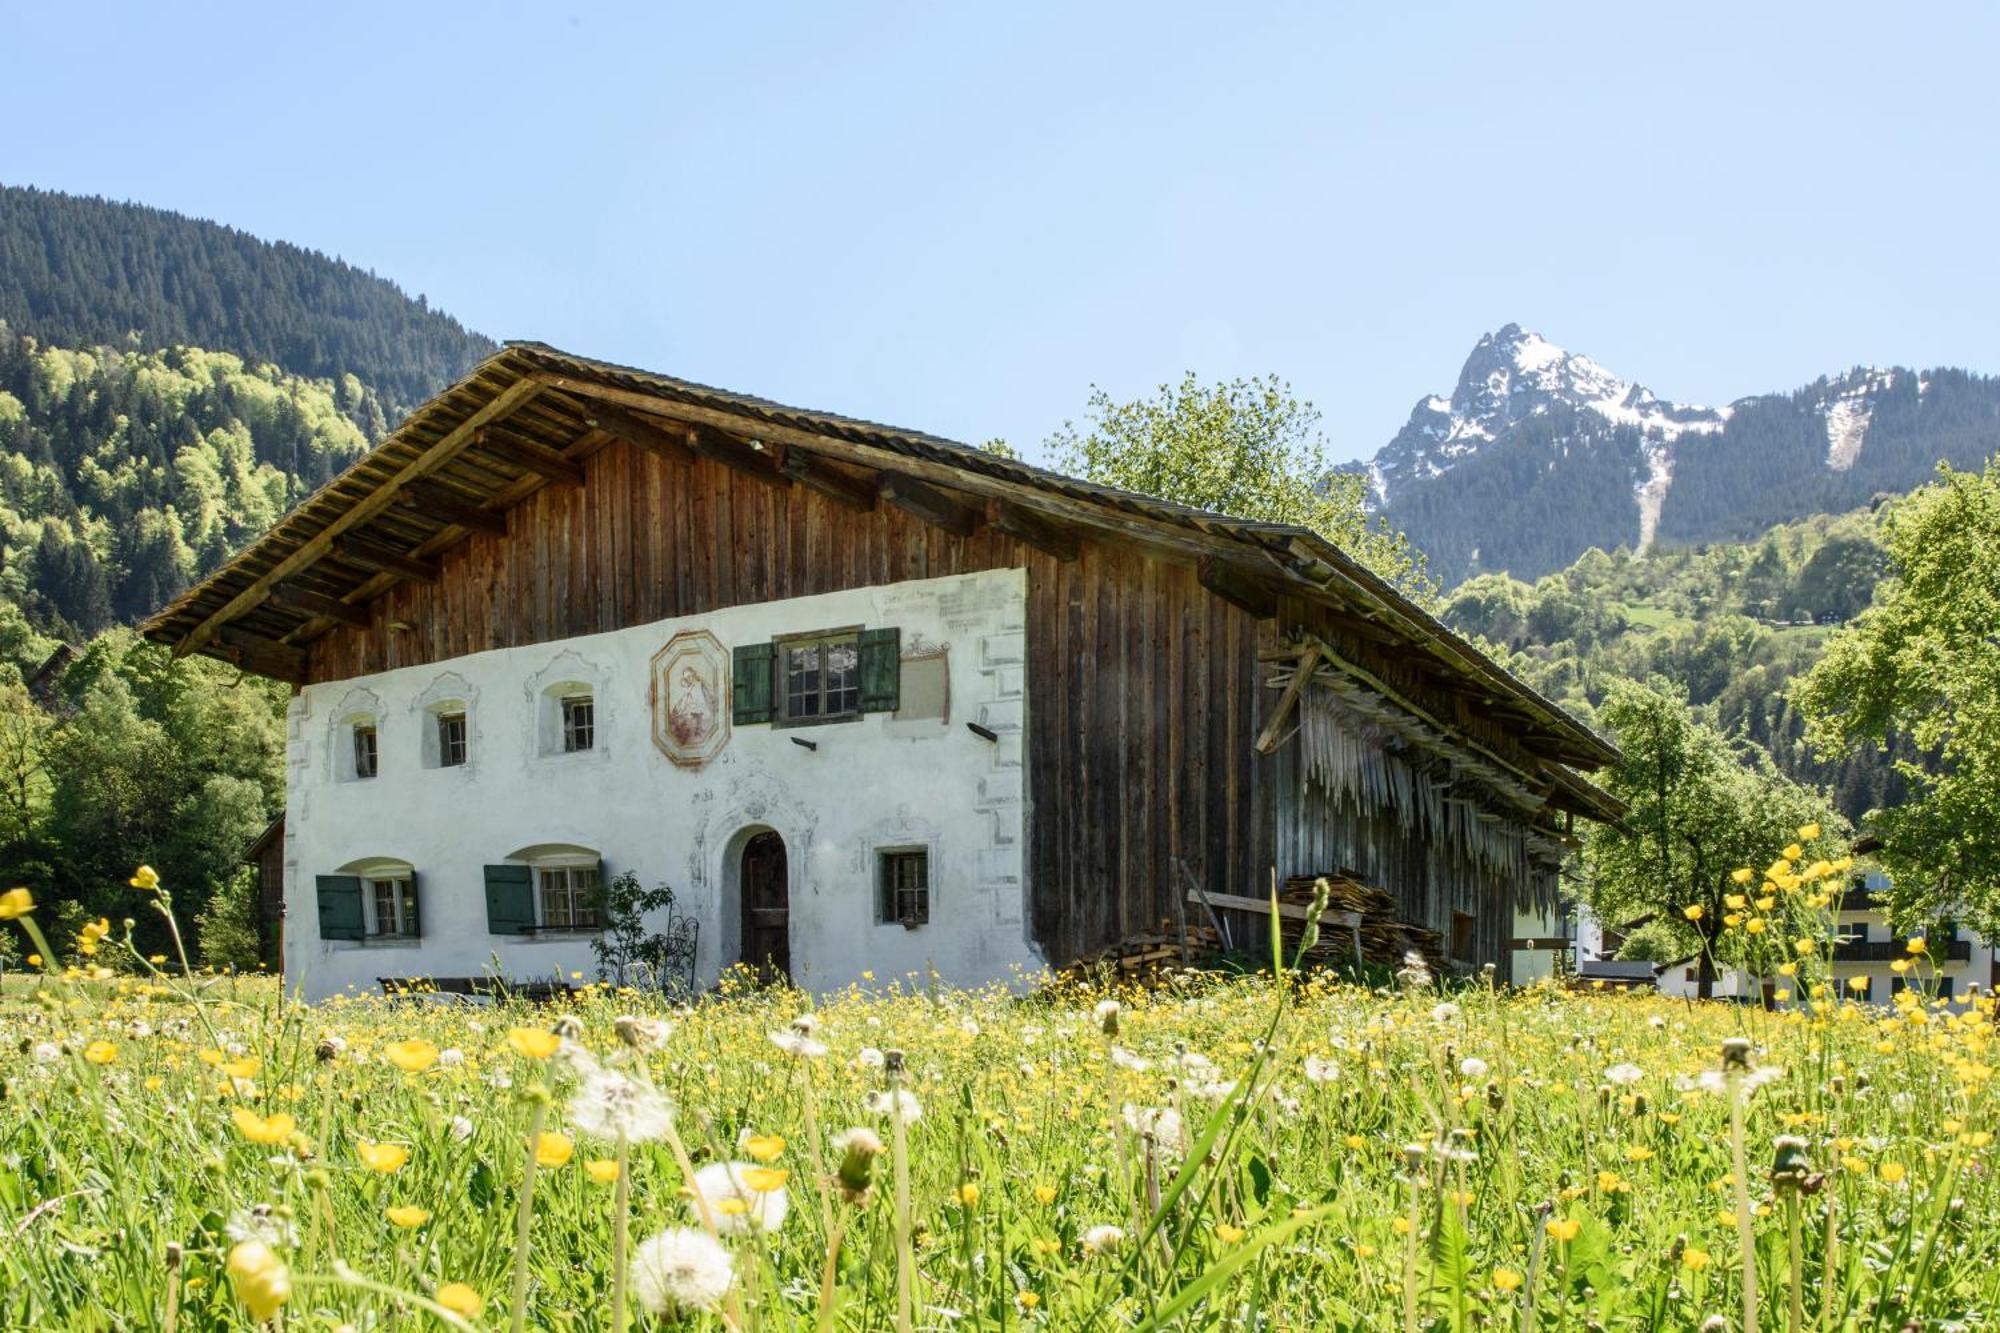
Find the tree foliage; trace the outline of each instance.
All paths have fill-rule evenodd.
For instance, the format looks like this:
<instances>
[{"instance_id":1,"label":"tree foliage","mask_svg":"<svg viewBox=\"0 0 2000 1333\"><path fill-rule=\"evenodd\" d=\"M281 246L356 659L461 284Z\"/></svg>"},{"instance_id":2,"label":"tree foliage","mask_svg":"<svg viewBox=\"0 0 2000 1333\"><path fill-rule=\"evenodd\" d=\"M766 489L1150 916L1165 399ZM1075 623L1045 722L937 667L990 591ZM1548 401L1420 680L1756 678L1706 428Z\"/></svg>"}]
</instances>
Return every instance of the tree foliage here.
<instances>
[{"instance_id":1,"label":"tree foliage","mask_svg":"<svg viewBox=\"0 0 2000 1333\"><path fill-rule=\"evenodd\" d=\"M1605 788L1630 808L1621 823L1593 825L1586 840L1583 897L1601 921L1616 928L1643 919L1684 942L1686 954L1703 954L1702 990L1707 994L1731 872L1741 865L1763 865L1800 824L1838 827L1838 817L1819 792L1783 777L1758 747L1741 745L1697 717L1678 690L1625 680L1613 686L1599 714L1622 750L1622 761L1602 778ZM1686 908L1701 908L1697 920L1689 921Z\"/></svg>"},{"instance_id":2,"label":"tree foliage","mask_svg":"<svg viewBox=\"0 0 2000 1333\"><path fill-rule=\"evenodd\" d=\"M1890 506L1882 529L1891 576L1877 588L1873 605L1833 639L1797 694L1815 743L1837 750L1875 750L1905 735L1936 761L1897 764L1910 789L1907 801L1872 813L1868 822L1883 842L1879 858L1895 881L1898 910L1927 913L1961 908L1988 934L2000 929L2000 456L1977 473L1941 468L1939 481Z\"/></svg>"},{"instance_id":3,"label":"tree foliage","mask_svg":"<svg viewBox=\"0 0 2000 1333\"><path fill-rule=\"evenodd\" d=\"M1056 468L1090 480L1220 514L1310 528L1419 601L1430 601L1437 591L1425 571L1423 556L1400 534L1365 512L1366 478L1330 469L1316 409L1275 376L1204 384L1190 371L1178 385L1161 385L1155 396L1120 404L1101 388L1092 388L1085 431L1068 422L1047 440Z\"/></svg>"}]
</instances>

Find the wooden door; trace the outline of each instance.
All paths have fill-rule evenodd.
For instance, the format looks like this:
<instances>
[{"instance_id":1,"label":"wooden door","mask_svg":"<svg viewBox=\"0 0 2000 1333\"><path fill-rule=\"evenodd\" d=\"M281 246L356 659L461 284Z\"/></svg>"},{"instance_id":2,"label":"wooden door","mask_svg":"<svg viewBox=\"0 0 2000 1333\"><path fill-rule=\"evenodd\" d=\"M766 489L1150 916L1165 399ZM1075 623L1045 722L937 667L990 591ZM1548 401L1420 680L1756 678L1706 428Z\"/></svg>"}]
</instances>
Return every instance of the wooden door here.
<instances>
[{"instance_id":1,"label":"wooden door","mask_svg":"<svg viewBox=\"0 0 2000 1333\"><path fill-rule=\"evenodd\" d=\"M742 915L742 963L755 969L760 980L768 984L790 981L787 851L780 835L769 830L753 836L743 848L740 872Z\"/></svg>"}]
</instances>

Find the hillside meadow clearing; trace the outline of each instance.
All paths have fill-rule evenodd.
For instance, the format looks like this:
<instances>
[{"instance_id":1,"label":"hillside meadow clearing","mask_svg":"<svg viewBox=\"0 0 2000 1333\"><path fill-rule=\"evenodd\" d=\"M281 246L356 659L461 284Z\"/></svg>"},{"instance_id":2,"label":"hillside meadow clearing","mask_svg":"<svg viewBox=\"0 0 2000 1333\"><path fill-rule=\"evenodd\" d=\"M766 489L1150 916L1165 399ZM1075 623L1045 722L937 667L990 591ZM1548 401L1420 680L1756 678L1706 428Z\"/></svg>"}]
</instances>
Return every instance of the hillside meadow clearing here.
<instances>
[{"instance_id":1,"label":"hillside meadow clearing","mask_svg":"<svg viewBox=\"0 0 2000 1333\"><path fill-rule=\"evenodd\" d=\"M820 999L741 986L679 1009L602 987L563 1007L368 999L305 1007L281 1001L273 984L164 971L92 981L90 961L0 997L0 1320L9 1329L417 1328L954 1329L1738 1329L1992 1328L2000 1304L1989 998L1934 1002L1913 987L1890 1009L1861 1006L1800 976L1814 1003L1777 1012L1609 993L1441 985L1418 974L1376 991L1317 977L1186 975L1150 992L951 990L888 978ZM23 923L35 919L25 893L0 900Z\"/></svg>"}]
</instances>

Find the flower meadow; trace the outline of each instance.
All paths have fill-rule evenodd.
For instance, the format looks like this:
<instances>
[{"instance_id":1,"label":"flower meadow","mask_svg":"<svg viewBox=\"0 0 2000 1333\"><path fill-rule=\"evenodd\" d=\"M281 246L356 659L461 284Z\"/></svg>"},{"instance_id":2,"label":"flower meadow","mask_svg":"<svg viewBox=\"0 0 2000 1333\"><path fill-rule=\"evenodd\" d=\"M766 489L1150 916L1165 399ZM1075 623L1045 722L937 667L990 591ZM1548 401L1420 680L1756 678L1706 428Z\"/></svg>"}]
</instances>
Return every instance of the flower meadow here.
<instances>
[{"instance_id":1,"label":"flower meadow","mask_svg":"<svg viewBox=\"0 0 2000 1333\"><path fill-rule=\"evenodd\" d=\"M107 974L116 932L104 929L85 959L0 992L0 1325L12 1329L372 1328L857 1330L976 1329L1978 1329L2000 1322L2000 1201L1995 1198L1990 998L1933 999L1916 983L1890 1007L1868 1007L1814 979L1812 954L1791 950L1802 1003L1773 1010L1621 993L1443 983L1413 967L1378 989L1318 976L1177 974L1152 989L1109 992L1068 984L968 992L892 978L817 997L728 981L717 995L683 1006L598 986L568 1005L458 1005L423 996L296 1005L268 981L228 981L133 957L136 974ZM15 890L0 911L32 929L33 898Z\"/></svg>"}]
</instances>

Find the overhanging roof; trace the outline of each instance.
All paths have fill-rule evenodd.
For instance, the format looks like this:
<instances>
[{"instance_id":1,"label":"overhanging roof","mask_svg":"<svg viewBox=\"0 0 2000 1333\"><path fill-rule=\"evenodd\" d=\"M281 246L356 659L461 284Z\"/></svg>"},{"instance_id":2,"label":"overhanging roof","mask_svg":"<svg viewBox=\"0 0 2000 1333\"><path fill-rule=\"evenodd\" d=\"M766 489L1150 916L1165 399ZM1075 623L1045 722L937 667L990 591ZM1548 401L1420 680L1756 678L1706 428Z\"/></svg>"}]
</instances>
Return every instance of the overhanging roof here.
<instances>
[{"instance_id":1,"label":"overhanging roof","mask_svg":"<svg viewBox=\"0 0 2000 1333\"><path fill-rule=\"evenodd\" d=\"M337 622L362 623L363 605L400 579L434 576L434 558L480 528L504 529L504 510L551 480L581 476L577 459L619 437L660 452L709 453L776 480L776 473L835 494L858 485L855 468L900 479L907 488L941 487L1003 509L1029 535L1045 519L1081 523L1135 542L1170 547L1224 570L1219 578L1246 577L1344 614L1506 717L1522 740L1556 763L1591 769L1616 761L1617 749L1512 675L1325 538L1303 527L1233 518L1077 479L928 434L781 404L563 352L539 343L511 343L421 408L366 455L221 567L144 623L145 636L184 652L204 652L268 675L300 677L305 660L302 645Z\"/></svg>"}]
</instances>

